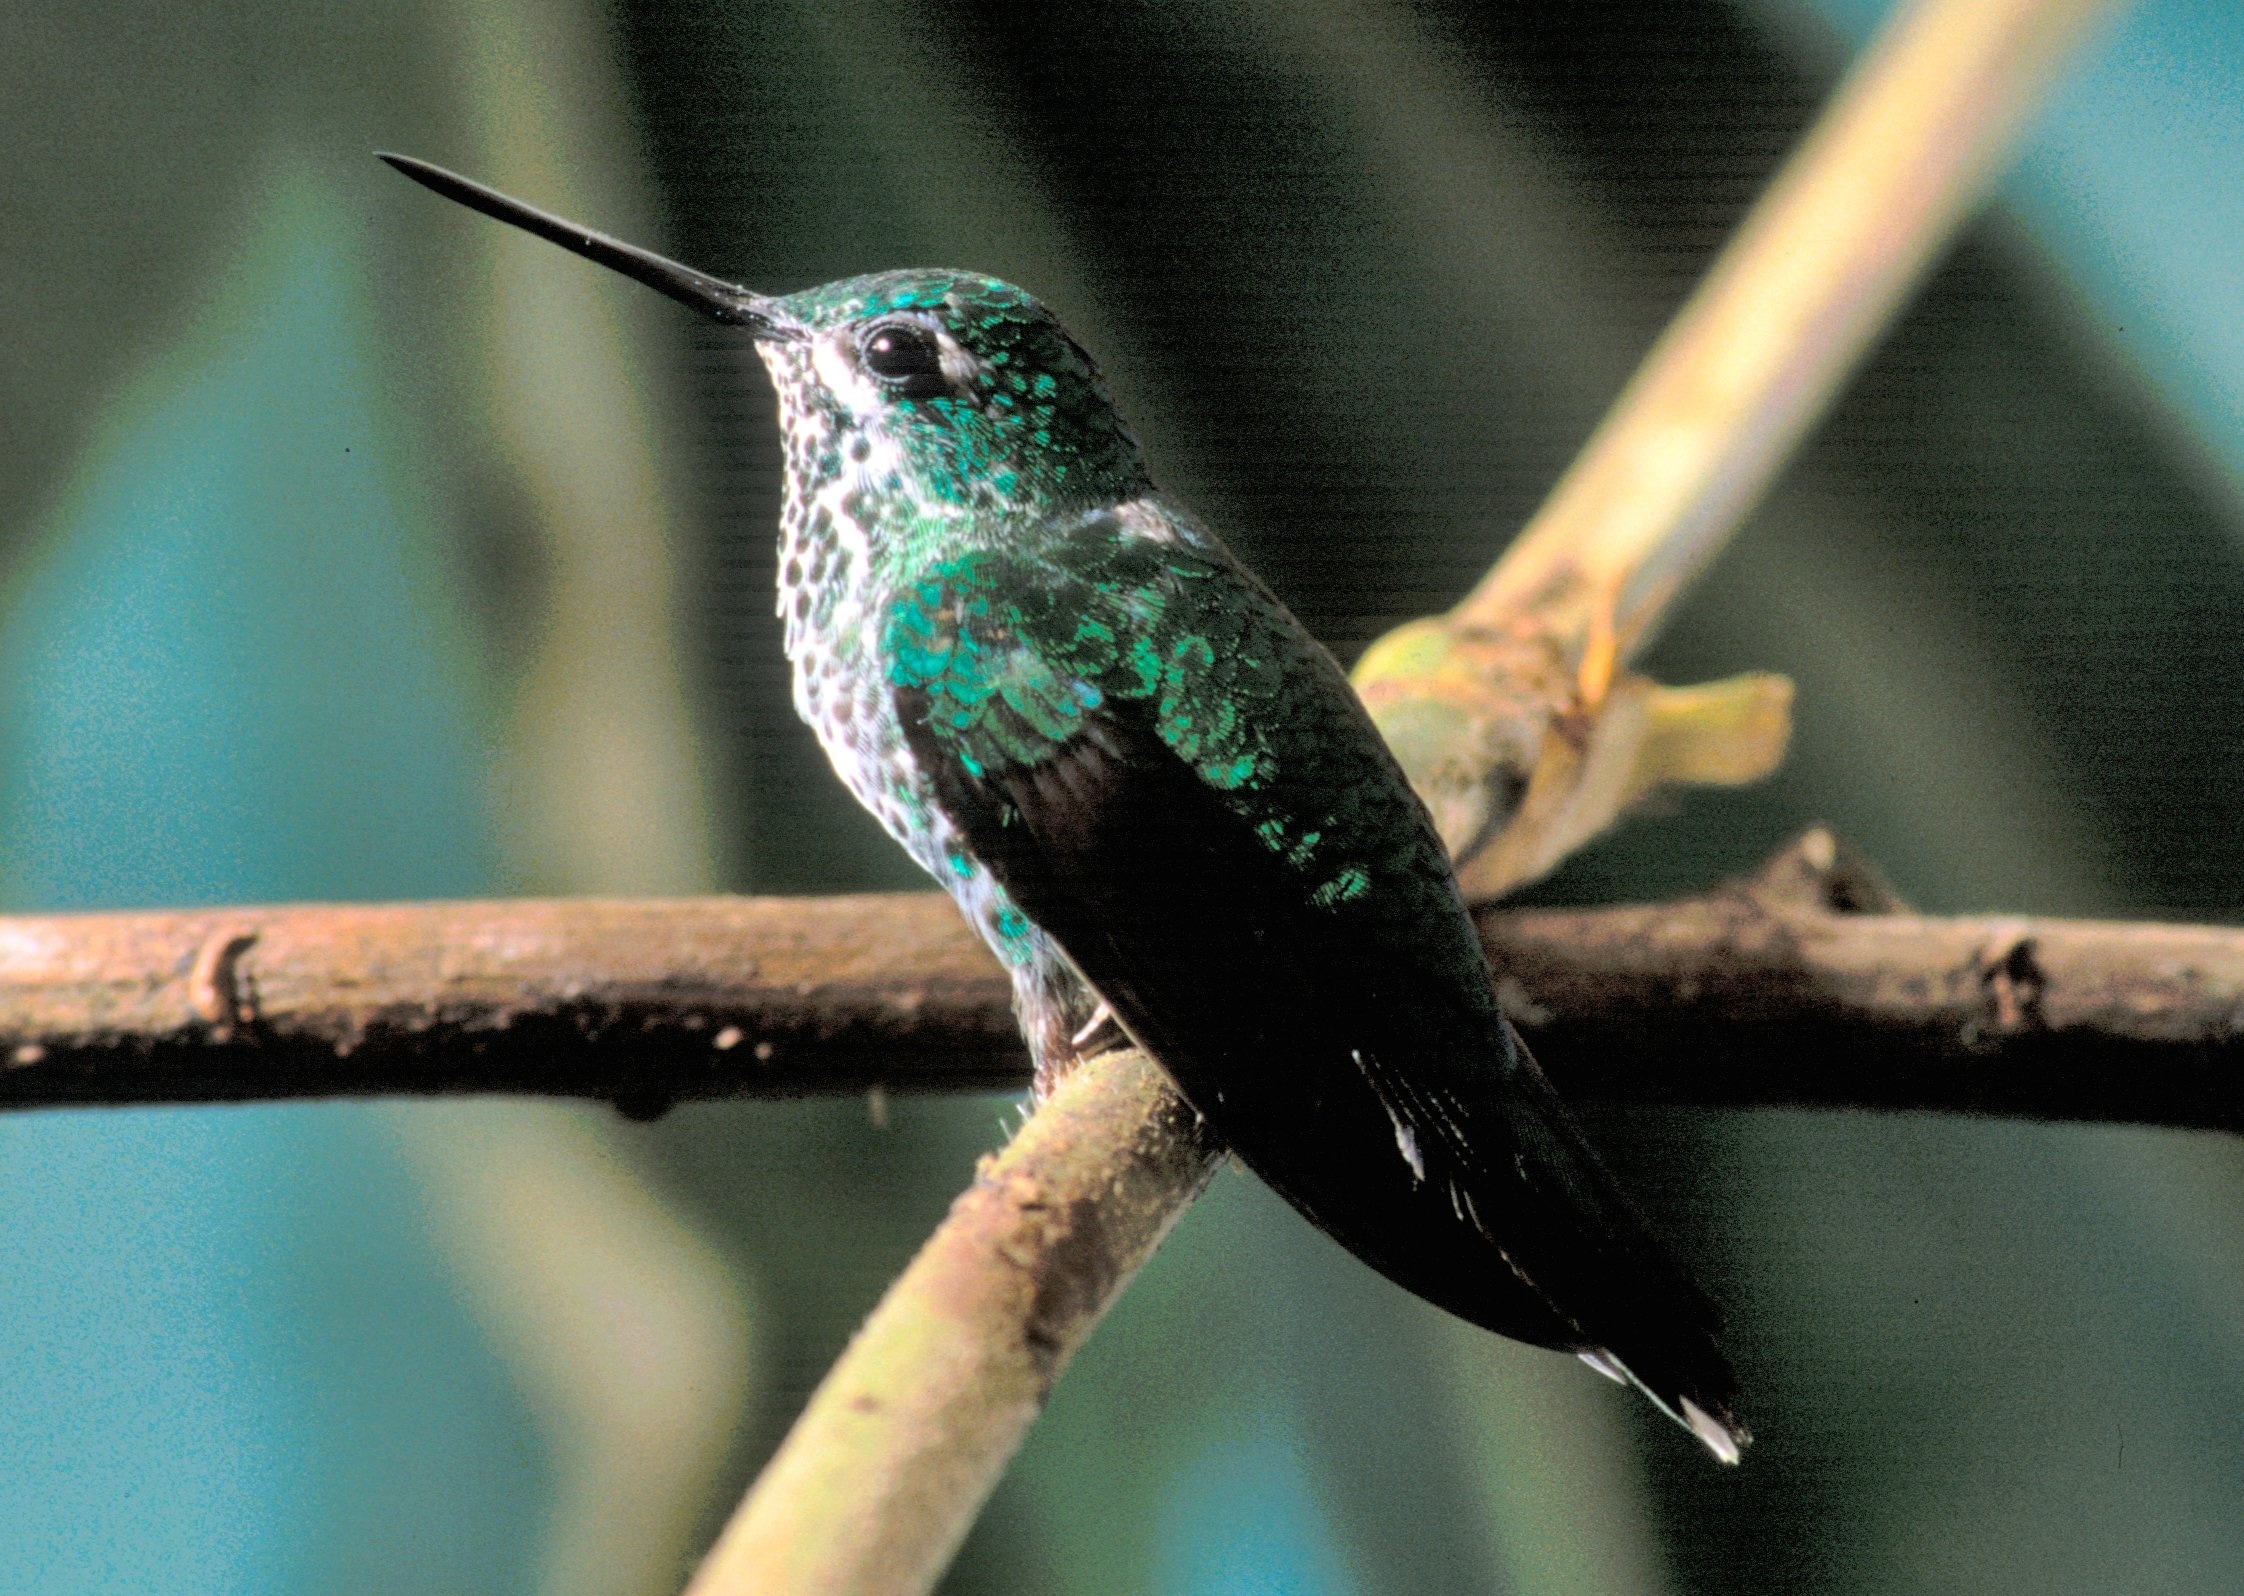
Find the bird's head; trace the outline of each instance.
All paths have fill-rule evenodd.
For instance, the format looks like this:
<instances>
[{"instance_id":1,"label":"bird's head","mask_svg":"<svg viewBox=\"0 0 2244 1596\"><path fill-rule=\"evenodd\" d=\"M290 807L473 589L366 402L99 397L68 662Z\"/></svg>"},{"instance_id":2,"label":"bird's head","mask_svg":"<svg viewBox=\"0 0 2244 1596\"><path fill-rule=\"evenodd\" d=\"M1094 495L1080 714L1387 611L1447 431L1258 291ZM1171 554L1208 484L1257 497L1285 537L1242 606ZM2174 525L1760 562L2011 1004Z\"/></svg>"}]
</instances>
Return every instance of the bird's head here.
<instances>
[{"instance_id":1,"label":"bird's head","mask_svg":"<svg viewBox=\"0 0 2244 1596\"><path fill-rule=\"evenodd\" d=\"M425 162L386 154L388 164L443 195L611 267L751 336L778 389L790 448L789 467L799 486L846 478L880 499L905 501L934 518L984 511L1040 511L1088 506L1132 497L1147 486L1141 456L1090 359L1045 306L1024 291L994 278L953 271L900 271L844 280L784 296L761 295L552 215Z\"/></svg>"},{"instance_id":2,"label":"bird's head","mask_svg":"<svg viewBox=\"0 0 2244 1596\"><path fill-rule=\"evenodd\" d=\"M967 509L1055 508L1128 498L1145 486L1141 457L1090 359L1044 306L1018 287L988 277L949 271L903 271L846 280L770 301L790 335L759 339L759 351L777 386L792 445L832 449L877 485L896 479L939 506Z\"/></svg>"}]
</instances>

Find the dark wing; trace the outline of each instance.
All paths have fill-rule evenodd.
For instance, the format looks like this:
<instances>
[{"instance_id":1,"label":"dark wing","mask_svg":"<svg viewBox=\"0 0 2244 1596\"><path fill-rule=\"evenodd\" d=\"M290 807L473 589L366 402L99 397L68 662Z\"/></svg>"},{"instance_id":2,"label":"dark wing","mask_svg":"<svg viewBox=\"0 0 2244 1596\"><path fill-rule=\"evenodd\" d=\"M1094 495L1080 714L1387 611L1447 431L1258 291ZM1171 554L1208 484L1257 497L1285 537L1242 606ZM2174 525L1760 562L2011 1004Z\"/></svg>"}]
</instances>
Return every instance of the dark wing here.
<instances>
[{"instance_id":1,"label":"dark wing","mask_svg":"<svg viewBox=\"0 0 2244 1596\"><path fill-rule=\"evenodd\" d=\"M1068 956L1240 1157L1316 1224L1399 1283L1481 1325L1527 1341L1608 1357L1676 1416L1711 1415L1701 1438L1743 1433L1730 1413L1735 1380L1713 1345L1714 1312L1649 1235L1496 1010L1476 939L1432 830L1334 664L1258 586L1218 569L1223 590L1173 588L1152 612L1205 637L1207 607L1223 609L1222 646L1193 651L1156 630L1155 654L1198 662L1137 694L1125 669L1090 673L1048 638L1050 610L1074 604L1101 629L1102 586L1050 577L1057 600L1024 604L1018 572L1009 606L939 603L937 647L966 647L975 678L961 697L935 672L900 692L907 741L970 849ZM1215 727L1222 706L1253 735L1215 747L1176 729ZM1245 705L1225 669L1248 670L1267 701Z\"/></svg>"}]
</instances>

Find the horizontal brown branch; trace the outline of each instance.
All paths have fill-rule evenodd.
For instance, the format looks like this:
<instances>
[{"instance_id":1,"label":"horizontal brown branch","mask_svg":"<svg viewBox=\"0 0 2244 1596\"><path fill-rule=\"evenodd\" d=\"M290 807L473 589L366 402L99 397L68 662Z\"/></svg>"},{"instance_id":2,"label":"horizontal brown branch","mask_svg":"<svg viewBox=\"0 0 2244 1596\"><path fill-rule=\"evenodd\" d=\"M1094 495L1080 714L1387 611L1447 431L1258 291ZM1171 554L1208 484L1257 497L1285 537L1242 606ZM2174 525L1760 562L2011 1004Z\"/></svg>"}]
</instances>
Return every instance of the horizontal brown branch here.
<instances>
[{"instance_id":1,"label":"horizontal brown branch","mask_svg":"<svg viewBox=\"0 0 2244 1596\"><path fill-rule=\"evenodd\" d=\"M388 905L327 905L0 919L0 1101L10 1105L213 1101L383 1094L536 1093L609 1099L630 1112L654 1112L677 1098L822 1094L868 1090L1009 1090L1028 1073L1002 974L942 896L900 894L827 898L459 901Z\"/></svg>"},{"instance_id":2,"label":"horizontal brown branch","mask_svg":"<svg viewBox=\"0 0 2244 1596\"><path fill-rule=\"evenodd\" d=\"M591 1097L647 1114L681 1099L1019 1089L1027 1075L1003 977L942 897L905 894L824 898L452 902L0 919L0 1104L14 1107L501 1092ZM1862 866L1816 829L1750 880L1669 904L1574 910L1480 910L1479 920L1502 996L1562 1089L1584 1100L1865 1106L2233 1128L2244 1122L2244 930L2012 917L1930 917L1902 912Z\"/></svg>"}]
</instances>

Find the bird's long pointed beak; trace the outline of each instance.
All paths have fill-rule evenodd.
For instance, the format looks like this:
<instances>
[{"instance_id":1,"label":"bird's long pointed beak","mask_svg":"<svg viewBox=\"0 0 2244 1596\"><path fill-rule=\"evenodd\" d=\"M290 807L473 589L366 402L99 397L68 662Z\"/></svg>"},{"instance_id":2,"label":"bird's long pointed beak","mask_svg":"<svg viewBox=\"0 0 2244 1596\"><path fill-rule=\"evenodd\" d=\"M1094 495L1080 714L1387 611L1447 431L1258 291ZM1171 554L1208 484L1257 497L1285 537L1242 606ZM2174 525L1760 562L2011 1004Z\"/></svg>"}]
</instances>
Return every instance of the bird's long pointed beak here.
<instances>
[{"instance_id":1,"label":"bird's long pointed beak","mask_svg":"<svg viewBox=\"0 0 2244 1596\"><path fill-rule=\"evenodd\" d=\"M481 213L524 230L654 288L720 322L742 327L760 340L789 341L802 337L800 325L781 311L771 299L539 209L428 162L393 153L377 152L380 159L433 191Z\"/></svg>"}]
</instances>

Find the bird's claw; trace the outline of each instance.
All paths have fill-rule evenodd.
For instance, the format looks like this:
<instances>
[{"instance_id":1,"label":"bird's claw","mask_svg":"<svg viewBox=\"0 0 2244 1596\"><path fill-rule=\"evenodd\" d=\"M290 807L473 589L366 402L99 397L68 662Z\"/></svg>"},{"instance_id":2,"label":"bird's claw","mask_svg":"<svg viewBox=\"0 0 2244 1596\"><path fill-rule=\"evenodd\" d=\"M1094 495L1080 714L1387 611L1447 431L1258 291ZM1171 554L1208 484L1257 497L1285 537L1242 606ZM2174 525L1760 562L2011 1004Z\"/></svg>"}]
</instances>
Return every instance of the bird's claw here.
<instances>
[{"instance_id":1,"label":"bird's claw","mask_svg":"<svg viewBox=\"0 0 2244 1596\"><path fill-rule=\"evenodd\" d=\"M1107 1050L1126 1041L1110 1006L1102 999L1087 1020L1069 1039L1069 1044L1079 1058Z\"/></svg>"}]
</instances>

